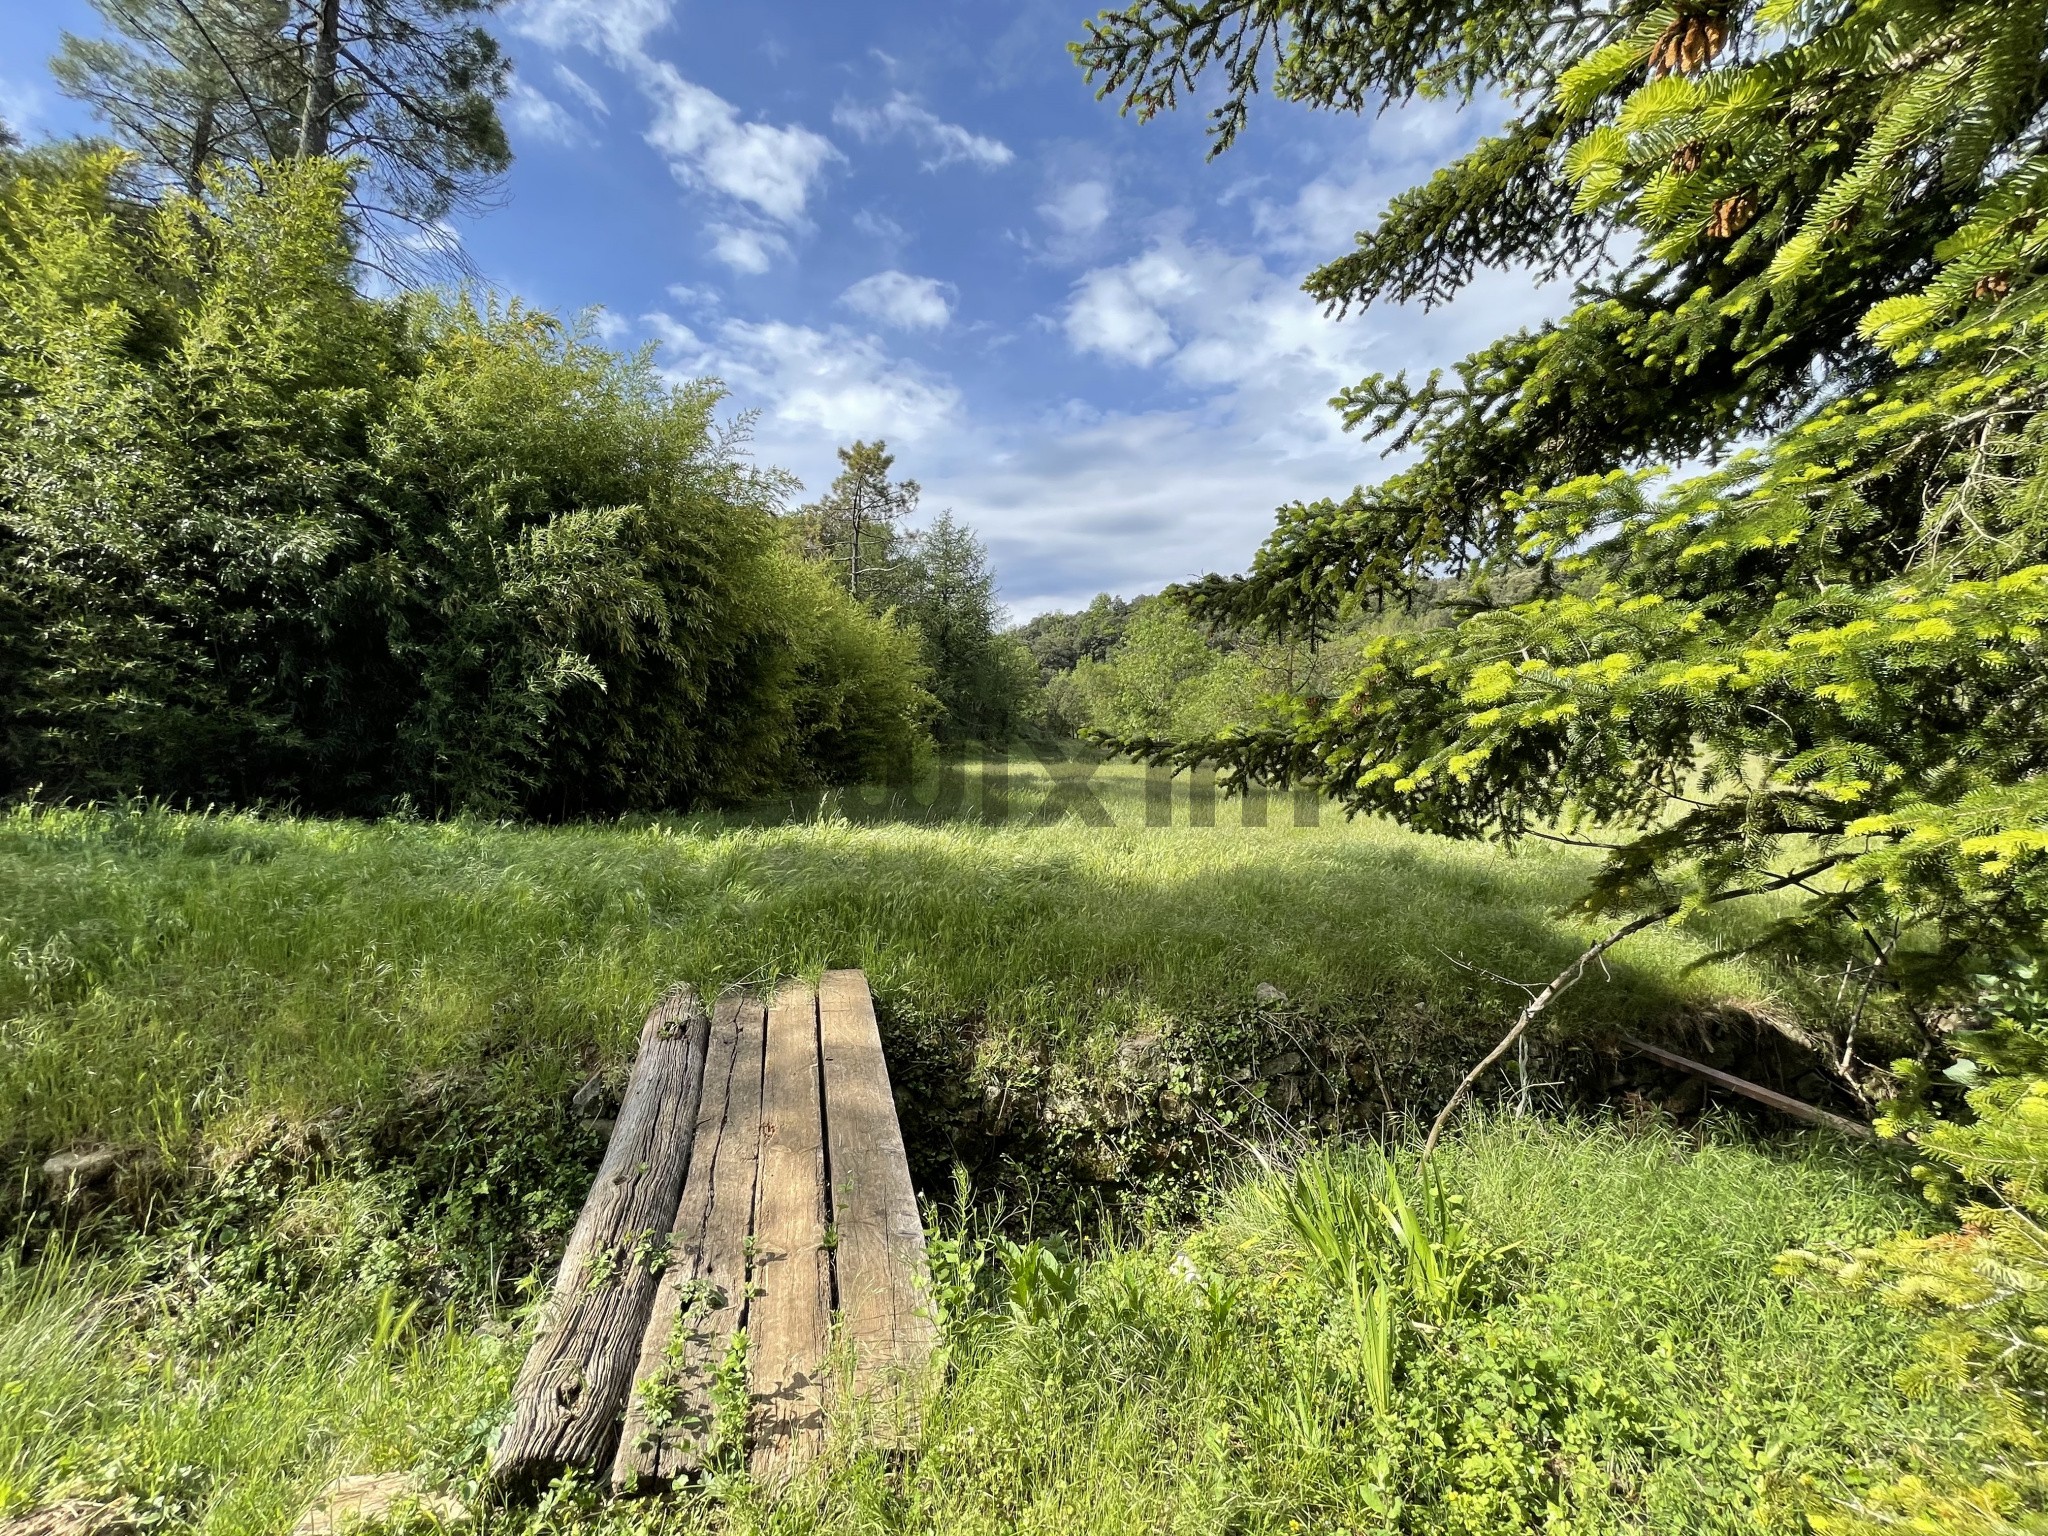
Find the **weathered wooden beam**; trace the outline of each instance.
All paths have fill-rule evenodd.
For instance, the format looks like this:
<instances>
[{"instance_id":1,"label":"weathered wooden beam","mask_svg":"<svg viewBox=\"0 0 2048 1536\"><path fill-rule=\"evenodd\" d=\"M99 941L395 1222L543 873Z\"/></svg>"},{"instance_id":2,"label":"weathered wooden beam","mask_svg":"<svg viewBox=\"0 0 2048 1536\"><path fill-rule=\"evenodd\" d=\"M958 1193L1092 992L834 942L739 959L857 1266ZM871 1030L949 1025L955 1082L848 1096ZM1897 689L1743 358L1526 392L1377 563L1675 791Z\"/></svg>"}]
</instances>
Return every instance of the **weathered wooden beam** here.
<instances>
[{"instance_id":1,"label":"weathered wooden beam","mask_svg":"<svg viewBox=\"0 0 2048 1536\"><path fill-rule=\"evenodd\" d=\"M1875 1139L1875 1132L1866 1124L1821 1109L1785 1094L1628 1035L1621 1035L1622 1043L1667 1065L1699 1076L1722 1087L1812 1124L1821 1125L1860 1139Z\"/></svg>"},{"instance_id":2,"label":"weathered wooden beam","mask_svg":"<svg viewBox=\"0 0 2048 1536\"><path fill-rule=\"evenodd\" d=\"M916 1440L918 1407L935 1342L926 1242L867 981L859 970L828 971L821 980L818 1004L840 1338L851 1351L851 1395L868 1409L870 1436L899 1449Z\"/></svg>"},{"instance_id":3,"label":"weathered wooden beam","mask_svg":"<svg viewBox=\"0 0 2048 1536\"><path fill-rule=\"evenodd\" d=\"M823 1130L821 1116L816 995L807 984L787 982L778 987L768 1013L752 1293L747 1318L752 1429L751 1472L763 1483L779 1484L817 1453L824 1434L823 1382L832 1296L829 1255L826 1250Z\"/></svg>"},{"instance_id":4,"label":"weathered wooden beam","mask_svg":"<svg viewBox=\"0 0 2048 1536\"><path fill-rule=\"evenodd\" d=\"M512 1415L489 1458L490 1475L499 1484L524 1486L569 1468L607 1463L657 1286L663 1239L674 1221L689 1161L710 1020L692 989L679 986L649 1013L606 1155L569 1239L555 1284L514 1389Z\"/></svg>"},{"instance_id":5,"label":"weathered wooden beam","mask_svg":"<svg viewBox=\"0 0 2048 1536\"><path fill-rule=\"evenodd\" d=\"M757 997L726 994L714 1010L689 1172L673 1227L669 1252L640 1351L633 1389L611 1478L617 1491L645 1490L674 1483L702 1470L714 1446L713 1378L729 1352L746 1305L748 1239L752 1231L759 1154L765 1006Z\"/></svg>"}]
</instances>

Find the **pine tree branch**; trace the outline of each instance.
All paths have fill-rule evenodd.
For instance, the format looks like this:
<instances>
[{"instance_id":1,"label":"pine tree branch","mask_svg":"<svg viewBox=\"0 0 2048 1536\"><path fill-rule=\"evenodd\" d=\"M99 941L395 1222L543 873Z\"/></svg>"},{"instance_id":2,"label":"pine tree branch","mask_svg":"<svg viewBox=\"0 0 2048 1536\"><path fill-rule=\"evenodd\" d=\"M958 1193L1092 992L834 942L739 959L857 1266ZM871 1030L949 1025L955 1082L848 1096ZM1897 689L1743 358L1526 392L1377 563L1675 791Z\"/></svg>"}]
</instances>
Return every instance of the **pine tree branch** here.
<instances>
[{"instance_id":1,"label":"pine tree branch","mask_svg":"<svg viewBox=\"0 0 2048 1536\"><path fill-rule=\"evenodd\" d=\"M254 122L262 122L263 114L254 101L236 68L193 7L184 0L172 0L178 10L193 28L222 70ZM164 46L160 39L159 46Z\"/></svg>"}]
</instances>

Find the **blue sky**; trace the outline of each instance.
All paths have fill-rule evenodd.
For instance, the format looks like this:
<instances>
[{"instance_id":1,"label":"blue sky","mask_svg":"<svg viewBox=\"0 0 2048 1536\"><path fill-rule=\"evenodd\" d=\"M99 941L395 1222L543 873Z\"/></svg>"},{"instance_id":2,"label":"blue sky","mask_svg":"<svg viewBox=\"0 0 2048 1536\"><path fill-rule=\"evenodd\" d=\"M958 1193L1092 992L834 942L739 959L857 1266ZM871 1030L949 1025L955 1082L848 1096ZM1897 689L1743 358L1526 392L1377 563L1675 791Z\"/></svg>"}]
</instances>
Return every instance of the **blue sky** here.
<instances>
[{"instance_id":1,"label":"blue sky","mask_svg":"<svg viewBox=\"0 0 2048 1536\"><path fill-rule=\"evenodd\" d=\"M1443 310L1379 308L1337 323L1298 291L1308 269L1343 250L1395 192L1424 178L1486 127L1485 115L1425 103L1372 118L1313 113L1261 98L1239 146L1210 163L1198 109L1142 126L1094 98L1067 54L1090 0L841 4L683 0L518 0L492 22L518 65L506 119L517 157L498 208L456 230L476 267L495 286L561 312L602 305L604 333L622 348L654 342L665 370L726 379L735 409L756 412L755 453L822 489L839 443L882 435L924 489L924 514L951 508L990 544L1003 596L1017 616L1245 564L1282 502L1341 493L1389 466L1337 426L1327 397L1370 371L1437 366L1562 305L1519 273L1490 274ZM0 114L33 134L89 127L42 68L62 30L97 31L97 18L81 0L0 0Z\"/></svg>"}]
</instances>

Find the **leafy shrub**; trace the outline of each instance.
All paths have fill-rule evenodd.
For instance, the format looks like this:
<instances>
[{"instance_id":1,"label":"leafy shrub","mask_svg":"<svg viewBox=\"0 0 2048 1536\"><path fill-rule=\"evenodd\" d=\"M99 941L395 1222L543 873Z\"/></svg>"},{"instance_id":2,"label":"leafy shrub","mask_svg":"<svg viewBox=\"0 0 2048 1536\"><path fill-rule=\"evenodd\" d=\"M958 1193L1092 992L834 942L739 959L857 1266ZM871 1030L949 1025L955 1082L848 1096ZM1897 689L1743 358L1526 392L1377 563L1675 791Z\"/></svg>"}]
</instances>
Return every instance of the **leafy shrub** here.
<instances>
[{"instance_id":1,"label":"leafy shrub","mask_svg":"<svg viewBox=\"0 0 2048 1536\"><path fill-rule=\"evenodd\" d=\"M740 435L718 425L715 384L669 385L646 354L622 359L554 318L519 305L456 299L367 300L350 287L343 170L324 163L221 176L205 197L135 212L116 195L123 163L106 155L71 169L13 176L0 196L0 786L100 798L140 792L187 800L289 799L322 810L428 809L553 816L683 806L877 774L915 754L928 710L913 645L803 571L774 532L786 478L748 462Z\"/></svg>"}]
</instances>

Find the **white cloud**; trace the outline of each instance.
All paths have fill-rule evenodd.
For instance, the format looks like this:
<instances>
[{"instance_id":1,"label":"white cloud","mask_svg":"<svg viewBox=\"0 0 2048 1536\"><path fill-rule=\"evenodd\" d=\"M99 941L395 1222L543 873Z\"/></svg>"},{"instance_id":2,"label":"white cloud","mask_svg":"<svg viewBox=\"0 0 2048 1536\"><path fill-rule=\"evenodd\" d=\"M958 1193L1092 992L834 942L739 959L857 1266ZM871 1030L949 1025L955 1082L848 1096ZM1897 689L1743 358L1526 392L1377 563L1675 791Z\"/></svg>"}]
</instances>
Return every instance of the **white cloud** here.
<instances>
[{"instance_id":1,"label":"white cloud","mask_svg":"<svg viewBox=\"0 0 2048 1536\"><path fill-rule=\"evenodd\" d=\"M844 304L879 323L902 329L942 330L951 320L952 304L945 285L932 278L915 276L889 269L852 284L840 297Z\"/></svg>"},{"instance_id":2,"label":"white cloud","mask_svg":"<svg viewBox=\"0 0 2048 1536\"><path fill-rule=\"evenodd\" d=\"M757 225L719 223L711 226L713 257L735 270L752 275L759 275L769 270L777 259L791 253L788 241L777 232Z\"/></svg>"},{"instance_id":3,"label":"white cloud","mask_svg":"<svg viewBox=\"0 0 2048 1536\"><path fill-rule=\"evenodd\" d=\"M951 381L890 355L879 340L837 325L822 329L778 321L754 322L728 318L715 322L707 339L667 314L643 317L669 354L669 372L678 378L713 374L727 381L739 406L760 411L756 448L764 461L809 467L814 460L829 459L830 447L862 436L909 443L926 442L954 423L961 401Z\"/></svg>"},{"instance_id":4,"label":"white cloud","mask_svg":"<svg viewBox=\"0 0 2048 1536\"><path fill-rule=\"evenodd\" d=\"M1304 407L1326 416L1322 402L1340 386L1371 370L1362 327L1333 324L1290 276L1277 275L1257 256L1230 253L1208 243L1163 236L1130 262L1090 270L1076 284L1062 323L1072 347L1144 368L1162 364L1176 381L1205 392L1282 384L1299 393Z\"/></svg>"},{"instance_id":5,"label":"white cloud","mask_svg":"<svg viewBox=\"0 0 2048 1536\"><path fill-rule=\"evenodd\" d=\"M649 41L671 20L671 0L523 0L509 16L513 30L555 51L579 46L601 56L634 81L655 111L643 137L665 158L674 177L685 186L752 210L754 214L787 227L801 224L812 189L840 152L827 138L803 126L746 121L733 103L681 74L674 65L649 53ZM714 226L714 254L740 270L760 272L788 248L787 239L728 219ZM599 115L607 110L602 97L575 73L558 64L558 78Z\"/></svg>"},{"instance_id":6,"label":"white cloud","mask_svg":"<svg viewBox=\"0 0 2048 1536\"><path fill-rule=\"evenodd\" d=\"M962 126L945 122L901 91L879 106L865 107L843 102L834 112L834 121L867 142L906 136L924 152L923 168L932 171L960 161L988 171L1008 165L1015 158L1011 149L999 140L976 134Z\"/></svg>"},{"instance_id":7,"label":"white cloud","mask_svg":"<svg viewBox=\"0 0 2048 1536\"><path fill-rule=\"evenodd\" d=\"M1292 500L1337 496L1394 468L1349 434L1324 402L1335 390L1371 372L1447 365L1506 330L1558 313L1570 303L1569 283L1538 289L1524 271L1482 274L1455 306L1425 316L1418 307L1389 306L1343 322L1332 321L1298 288L1297 265L1164 233L1132 260L1096 267L1077 282L1061 320L1070 347L1155 370L1185 393L1167 408L1107 410L1076 401L1048 409L1036 423L966 424L921 453L915 470L931 502L949 504L988 540L1006 601L1020 614L1077 605L1103 589L1131 595L1209 571L1242 569L1272 524L1273 508Z\"/></svg>"},{"instance_id":8,"label":"white cloud","mask_svg":"<svg viewBox=\"0 0 2048 1536\"><path fill-rule=\"evenodd\" d=\"M871 208L862 208L856 212L853 221L854 227L860 232L885 245L894 246L902 244L907 237L907 232L899 222Z\"/></svg>"},{"instance_id":9,"label":"white cloud","mask_svg":"<svg viewBox=\"0 0 2048 1536\"><path fill-rule=\"evenodd\" d=\"M609 117L609 106L600 93L581 76L563 64L557 62L553 68L553 74L558 83L579 99L594 117Z\"/></svg>"},{"instance_id":10,"label":"white cloud","mask_svg":"<svg viewBox=\"0 0 2048 1536\"><path fill-rule=\"evenodd\" d=\"M1156 250L1120 267L1094 269L1077 282L1064 321L1066 336L1077 351L1090 351L1140 367L1155 364L1174 352L1178 344L1162 307L1177 297L1189 279L1169 256Z\"/></svg>"},{"instance_id":11,"label":"white cloud","mask_svg":"<svg viewBox=\"0 0 2048 1536\"><path fill-rule=\"evenodd\" d=\"M1091 179L1063 185L1038 206L1039 214L1061 234L1070 237L1082 237L1096 233L1108 219L1111 205L1109 187L1103 181Z\"/></svg>"},{"instance_id":12,"label":"white cloud","mask_svg":"<svg viewBox=\"0 0 2048 1536\"><path fill-rule=\"evenodd\" d=\"M640 321L672 355L669 365L664 371L673 381L715 371L714 360L704 342L691 327L664 312L656 311L641 316Z\"/></svg>"},{"instance_id":13,"label":"white cloud","mask_svg":"<svg viewBox=\"0 0 2048 1536\"><path fill-rule=\"evenodd\" d=\"M42 90L33 83L0 77L0 121L17 132L25 132L39 125L46 103Z\"/></svg>"},{"instance_id":14,"label":"white cloud","mask_svg":"<svg viewBox=\"0 0 2048 1536\"><path fill-rule=\"evenodd\" d=\"M583 142L586 136L582 127L563 106L516 76L512 79L506 101L507 114L515 128L534 138L561 145L573 145Z\"/></svg>"},{"instance_id":15,"label":"white cloud","mask_svg":"<svg viewBox=\"0 0 2048 1536\"><path fill-rule=\"evenodd\" d=\"M448 259L459 257L464 247L460 231L451 223L444 219L427 226L414 228L400 237L398 244L409 251L431 258Z\"/></svg>"},{"instance_id":16,"label":"white cloud","mask_svg":"<svg viewBox=\"0 0 2048 1536\"><path fill-rule=\"evenodd\" d=\"M643 53L648 39L668 24L671 17L671 0L522 0L507 17L511 30L556 51L575 45L616 58Z\"/></svg>"},{"instance_id":17,"label":"white cloud","mask_svg":"<svg viewBox=\"0 0 2048 1536\"><path fill-rule=\"evenodd\" d=\"M672 173L686 185L711 190L751 206L771 219L790 224L802 218L811 186L839 153L829 140L799 125L785 127L743 121L736 107L709 89L686 79L667 61L650 61L640 70L642 89L657 105L657 116L644 137L668 159Z\"/></svg>"},{"instance_id":18,"label":"white cloud","mask_svg":"<svg viewBox=\"0 0 2048 1536\"><path fill-rule=\"evenodd\" d=\"M1187 409L1107 414L1075 410L936 461L922 454L914 468L931 504L948 504L988 541L1005 602L1022 617L1054 607L1074 608L1105 589L1129 596L1210 571L1242 569L1271 523L1273 507L1291 498L1339 494L1359 477L1355 445L1307 452L1265 438L1256 412L1212 402Z\"/></svg>"},{"instance_id":19,"label":"white cloud","mask_svg":"<svg viewBox=\"0 0 2048 1536\"><path fill-rule=\"evenodd\" d=\"M852 437L877 436L914 442L931 436L950 421L959 406L959 392L948 382L889 356L877 341L836 326L823 330L788 323L727 321L720 331L720 349L729 381L773 402L767 413L778 422L815 428L836 443Z\"/></svg>"},{"instance_id":20,"label":"white cloud","mask_svg":"<svg viewBox=\"0 0 2048 1536\"><path fill-rule=\"evenodd\" d=\"M1496 129L1506 112L1497 102L1465 109L1447 102L1422 100L1377 118L1363 153L1345 162L1344 169L1309 180L1288 200L1248 197L1255 232L1266 250L1299 260L1328 261L1351 248L1355 233L1373 226L1393 196L1420 183L1482 134Z\"/></svg>"}]
</instances>

